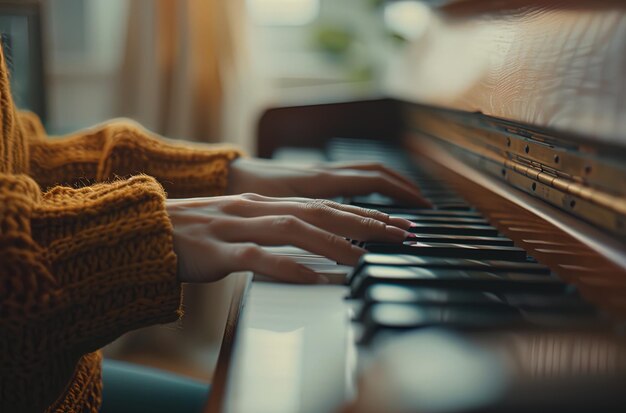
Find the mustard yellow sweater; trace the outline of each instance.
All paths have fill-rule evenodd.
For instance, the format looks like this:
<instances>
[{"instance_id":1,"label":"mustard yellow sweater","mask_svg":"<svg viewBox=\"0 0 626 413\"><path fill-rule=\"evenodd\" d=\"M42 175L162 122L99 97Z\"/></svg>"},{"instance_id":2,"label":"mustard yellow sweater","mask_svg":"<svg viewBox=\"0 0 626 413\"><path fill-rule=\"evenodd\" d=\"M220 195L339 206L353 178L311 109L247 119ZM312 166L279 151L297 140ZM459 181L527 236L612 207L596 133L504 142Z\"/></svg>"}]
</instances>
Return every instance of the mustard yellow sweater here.
<instances>
[{"instance_id":1,"label":"mustard yellow sweater","mask_svg":"<svg viewBox=\"0 0 626 413\"><path fill-rule=\"evenodd\" d=\"M152 324L174 321L180 314L180 287L176 277L176 257L173 251L171 225L165 210L165 195L190 197L222 194L226 186L229 162L239 155L237 151L225 148L199 150L165 143L131 122L119 121L64 138L48 140L39 119L32 114L17 112L11 97L4 55L0 50L0 412L97 412L101 401L100 355L98 349L127 331Z\"/></svg>"}]
</instances>

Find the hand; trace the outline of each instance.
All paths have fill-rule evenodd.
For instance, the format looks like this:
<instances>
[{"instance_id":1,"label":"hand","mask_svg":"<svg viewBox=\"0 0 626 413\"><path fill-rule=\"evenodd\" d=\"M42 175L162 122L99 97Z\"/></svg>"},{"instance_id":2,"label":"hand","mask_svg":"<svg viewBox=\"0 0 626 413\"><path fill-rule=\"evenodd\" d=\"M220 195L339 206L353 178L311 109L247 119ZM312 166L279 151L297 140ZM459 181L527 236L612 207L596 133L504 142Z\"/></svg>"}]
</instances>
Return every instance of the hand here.
<instances>
[{"instance_id":1,"label":"hand","mask_svg":"<svg viewBox=\"0 0 626 413\"><path fill-rule=\"evenodd\" d=\"M428 207L432 206L420 193L418 188L409 180L398 173L380 164L375 163L331 164L314 167L302 167L281 165L269 160L238 158L231 165L227 194L254 192L269 196L296 196L314 198L331 198L339 196L349 196L364 195L377 192L408 204L417 206Z\"/></svg>"},{"instance_id":2,"label":"hand","mask_svg":"<svg viewBox=\"0 0 626 413\"><path fill-rule=\"evenodd\" d=\"M179 279L183 282L208 282L217 280L235 271L253 271L280 280L297 283L311 283L328 282L324 277L286 257L274 255L262 249L259 245L292 245L344 264L354 265L365 251L344 238L400 242L410 234L397 226L409 229L410 221L391 217L378 211L339 204L331 201L297 198L285 199L273 198L252 194L205 198L167 200L166 208L174 228L174 248L179 260Z\"/></svg>"}]
</instances>

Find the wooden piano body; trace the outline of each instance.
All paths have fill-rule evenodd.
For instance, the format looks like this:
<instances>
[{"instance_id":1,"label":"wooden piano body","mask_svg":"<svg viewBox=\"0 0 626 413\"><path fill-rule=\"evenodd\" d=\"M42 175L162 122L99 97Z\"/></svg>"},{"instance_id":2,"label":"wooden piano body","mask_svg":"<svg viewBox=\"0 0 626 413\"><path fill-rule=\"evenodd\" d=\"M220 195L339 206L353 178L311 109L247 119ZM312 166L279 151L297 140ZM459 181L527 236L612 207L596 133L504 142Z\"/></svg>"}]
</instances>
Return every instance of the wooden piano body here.
<instances>
[{"instance_id":1,"label":"wooden piano body","mask_svg":"<svg viewBox=\"0 0 626 413\"><path fill-rule=\"evenodd\" d=\"M577 286L580 295L619 322L626 319L626 4L616 1L467 0L435 2L427 17L423 34L406 47L406 52L392 63L387 84L388 97L355 102L279 107L268 110L260 120L258 132L258 155L271 158L278 148L322 148L334 136L378 140L404 148L431 172L443 178L501 232L567 282ZM360 368L352 331L343 306L344 286L298 287L266 283L250 283L250 276L239 278L207 412L312 412L335 411L344 403L359 396L357 384ZM588 358L589 368L599 368L597 354ZM617 358L603 362L604 368L612 368Z\"/></svg>"}]
</instances>

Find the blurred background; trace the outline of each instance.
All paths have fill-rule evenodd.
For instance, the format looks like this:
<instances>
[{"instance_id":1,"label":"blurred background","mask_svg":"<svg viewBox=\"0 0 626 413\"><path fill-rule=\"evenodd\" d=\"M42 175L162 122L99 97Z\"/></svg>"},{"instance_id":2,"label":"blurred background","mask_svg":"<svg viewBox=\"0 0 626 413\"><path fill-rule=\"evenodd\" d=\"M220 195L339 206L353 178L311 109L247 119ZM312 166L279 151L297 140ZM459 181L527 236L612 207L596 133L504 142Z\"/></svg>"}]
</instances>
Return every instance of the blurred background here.
<instances>
[{"instance_id":1,"label":"blurred background","mask_svg":"<svg viewBox=\"0 0 626 413\"><path fill-rule=\"evenodd\" d=\"M172 138L204 142L227 142L237 144L253 155L256 124L264 109L279 106L353 100L383 96L389 67L408 41L420 34L419 25L428 16L428 9L417 1L345 0L48 0L4 1L0 2L0 32L9 63L14 96L19 108L33 110L41 116L50 134L61 135L117 117L131 117L157 133ZM218 354L233 283L227 279L210 285L186 286L184 303L186 315L182 322L133 332L117 340L105 350L106 356L150 365L210 381Z\"/></svg>"},{"instance_id":2,"label":"blurred background","mask_svg":"<svg viewBox=\"0 0 626 413\"><path fill-rule=\"evenodd\" d=\"M168 137L210 142L224 141L239 144L251 153L255 123L264 108L277 105L322 102L372 97L382 94L386 65L403 45L405 39L417 35L415 21L423 19L427 9L416 1L341 0L48 0L43 3L43 30L48 110L47 127L51 133L63 133L119 116L134 118L152 130Z\"/></svg>"}]
</instances>

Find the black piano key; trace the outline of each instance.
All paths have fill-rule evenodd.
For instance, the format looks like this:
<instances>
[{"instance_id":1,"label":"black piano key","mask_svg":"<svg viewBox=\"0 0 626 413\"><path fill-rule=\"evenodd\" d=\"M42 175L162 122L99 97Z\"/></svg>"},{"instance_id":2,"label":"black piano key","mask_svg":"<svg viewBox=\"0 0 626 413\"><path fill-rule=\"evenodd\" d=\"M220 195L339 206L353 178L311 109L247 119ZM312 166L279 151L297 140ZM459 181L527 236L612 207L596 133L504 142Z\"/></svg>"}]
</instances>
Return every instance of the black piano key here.
<instances>
[{"instance_id":1,"label":"black piano key","mask_svg":"<svg viewBox=\"0 0 626 413\"><path fill-rule=\"evenodd\" d=\"M486 219L482 218L470 217L459 217L449 216L443 217L427 215L405 214L392 214L391 217L397 217L412 221L416 223L445 224L477 225L489 225L489 223Z\"/></svg>"},{"instance_id":2,"label":"black piano key","mask_svg":"<svg viewBox=\"0 0 626 413\"><path fill-rule=\"evenodd\" d=\"M589 330L598 329L605 329L610 328L609 320L603 317L598 313L591 311L582 312L578 311L564 311L555 307L546 309L534 308L520 309L520 312L525 322L534 327L553 329L574 329L581 328Z\"/></svg>"},{"instance_id":3,"label":"black piano key","mask_svg":"<svg viewBox=\"0 0 626 413\"><path fill-rule=\"evenodd\" d=\"M478 291L468 291L457 289L448 289L406 286L389 284L376 284L367 288L364 294L363 301L355 316L355 320L363 321L364 314L371 306L381 303L387 303L421 305L445 305L475 307L480 306L494 308L511 307L495 295Z\"/></svg>"},{"instance_id":4,"label":"black piano key","mask_svg":"<svg viewBox=\"0 0 626 413\"><path fill-rule=\"evenodd\" d=\"M429 242L436 243L452 243L467 244L480 245L503 246L514 246L513 241L507 238L501 237L488 237L472 236L456 235L434 234L412 234L412 237L408 238L407 241Z\"/></svg>"},{"instance_id":5,"label":"black piano key","mask_svg":"<svg viewBox=\"0 0 626 413\"><path fill-rule=\"evenodd\" d=\"M380 211L388 214L405 218L403 214L414 216L416 215L421 216L444 217L474 218L482 218L482 215L476 211L452 211L448 210L426 209L418 209L408 207L404 208L380 208Z\"/></svg>"},{"instance_id":6,"label":"black piano key","mask_svg":"<svg viewBox=\"0 0 626 413\"><path fill-rule=\"evenodd\" d=\"M419 173L413 173L411 176L417 185L418 184L422 188L426 190L452 191L446 183L439 179L435 179Z\"/></svg>"},{"instance_id":7,"label":"black piano key","mask_svg":"<svg viewBox=\"0 0 626 413\"><path fill-rule=\"evenodd\" d=\"M527 293L503 293L497 295L501 300L509 305L524 311L533 312L531 311L551 312L589 314L596 314L597 312L593 306L583 300L577 293L563 294L549 294Z\"/></svg>"},{"instance_id":8,"label":"black piano key","mask_svg":"<svg viewBox=\"0 0 626 413\"><path fill-rule=\"evenodd\" d=\"M459 194L448 194L438 191L426 191L422 192L423 196L438 202L441 203L447 203L464 204L468 203L457 195Z\"/></svg>"},{"instance_id":9,"label":"black piano key","mask_svg":"<svg viewBox=\"0 0 626 413\"><path fill-rule=\"evenodd\" d=\"M447 194L457 196L459 195L440 181L426 181L422 179L416 178L415 183L420 185L420 189L422 193L428 192L428 193L445 195Z\"/></svg>"},{"instance_id":10,"label":"black piano key","mask_svg":"<svg viewBox=\"0 0 626 413\"><path fill-rule=\"evenodd\" d=\"M464 201L458 196L458 193L454 192L448 188L445 187L440 184L430 184L426 185L417 181L416 184L420 187L420 191L424 196L445 197L454 197L458 200Z\"/></svg>"},{"instance_id":11,"label":"black piano key","mask_svg":"<svg viewBox=\"0 0 626 413\"><path fill-rule=\"evenodd\" d=\"M436 197L441 198L447 197L448 198L454 198L458 201L464 201L458 195L452 191L447 189L437 188L430 188L420 185L420 191L422 195L434 198Z\"/></svg>"},{"instance_id":12,"label":"black piano key","mask_svg":"<svg viewBox=\"0 0 626 413\"><path fill-rule=\"evenodd\" d=\"M364 315L363 328L359 344L367 344L378 334L382 332L386 334L395 333L429 327L439 326L461 330L488 329L519 326L524 323L523 317L517 312L508 310L500 311L494 311L488 308L481 308L469 309L462 307L440 306L420 306L384 303L372 305Z\"/></svg>"},{"instance_id":13,"label":"black piano key","mask_svg":"<svg viewBox=\"0 0 626 413\"><path fill-rule=\"evenodd\" d=\"M549 275L551 272L548 267L537 263L508 261L488 260L476 260L451 258L423 257L403 254L397 255L367 253L363 256L354 272L349 276L351 277L358 273L361 268L367 265L402 266L446 269L479 270L493 272L510 272L543 275Z\"/></svg>"},{"instance_id":14,"label":"black piano key","mask_svg":"<svg viewBox=\"0 0 626 413\"><path fill-rule=\"evenodd\" d=\"M448 202L444 203L434 203L435 210L436 209L447 210L464 211L471 210L473 209L469 204L463 203Z\"/></svg>"},{"instance_id":15,"label":"black piano key","mask_svg":"<svg viewBox=\"0 0 626 413\"><path fill-rule=\"evenodd\" d=\"M526 250L515 247L500 246L478 245L451 243L431 243L412 241L406 241L400 244L388 243L365 243L364 248L370 252L375 253L402 254L416 255L428 257L439 257L460 258L494 260L517 261L526 261Z\"/></svg>"},{"instance_id":16,"label":"black piano key","mask_svg":"<svg viewBox=\"0 0 626 413\"><path fill-rule=\"evenodd\" d=\"M565 330L583 328L587 330L596 329L606 329L610 327L608 321L594 315L541 312L528 313L518 312L510 308L499 308L477 307L471 308L460 306L411 305L382 303L371 306L363 316L363 328L360 343L364 345L378 334L382 333L386 334L437 326L445 327L460 330L481 330L507 328L556 329Z\"/></svg>"},{"instance_id":17,"label":"black piano key","mask_svg":"<svg viewBox=\"0 0 626 413\"><path fill-rule=\"evenodd\" d=\"M537 312L544 313L579 314L593 315L597 313L591 305L583 301L574 290L563 293L494 293L483 291L419 287L389 284L374 284L365 290L361 305L357 309L356 320L362 320L365 311L374 304L383 303L389 303L419 305L446 305L475 307L479 306L492 308L509 307L524 312L530 313Z\"/></svg>"},{"instance_id":18,"label":"black piano key","mask_svg":"<svg viewBox=\"0 0 626 413\"><path fill-rule=\"evenodd\" d=\"M388 197L377 194L373 194L368 196L358 196L350 199L349 203L353 205L373 209L379 209L387 208L398 209L407 208L407 206L398 204L398 202ZM435 208L439 210L467 211L471 211L474 209L463 200L451 199L438 199L435 197L432 202Z\"/></svg>"},{"instance_id":19,"label":"black piano key","mask_svg":"<svg viewBox=\"0 0 626 413\"><path fill-rule=\"evenodd\" d=\"M406 243L410 241L415 242L454 244L485 245L496 247L498 246L507 247L513 247L514 245L513 241L504 237L480 237L468 235L456 235L434 234L412 234L406 239ZM359 245L373 245L380 244L375 242L360 242ZM378 248L385 248L385 252L387 247L375 247ZM396 249L390 246L391 250L395 250ZM391 245L398 245L400 244L389 244ZM382 244L388 244L390 243L379 243ZM384 251L376 251L380 253ZM372 246L372 251L375 249Z\"/></svg>"},{"instance_id":20,"label":"black piano key","mask_svg":"<svg viewBox=\"0 0 626 413\"><path fill-rule=\"evenodd\" d=\"M443 269L431 269L415 267L407 267L372 265L365 265L350 278L350 291L351 297L356 298L362 297L366 289L375 284L394 284L410 286L418 286L436 288L461 289L467 289L496 292L526 292L531 291L554 292L566 292L574 288L550 276L502 272L498 273L493 272Z\"/></svg>"},{"instance_id":21,"label":"black piano key","mask_svg":"<svg viewBox=\"0 0 626 413\"><path fill-rule=\"evenodd\" d=\"M416 304L428 305L431 304L444 305L448 304L461 305L477 305L482 304L487 305L494 304L498 306L505 304L497 296L479 291L456 289L449 289L405 286L390 284L375 284L366 290L363 298L365 303L393 303Z\"/></svg>"},{"instance_id":22,"label":"black piano key","mask_svg":"<svg viewBox=\"0 0 626 413\"><path fill-rule=\"evenodd\" d=\"M436 195L422 194L427 198L435 205L457 205L470 206L464 200L458 197L442 196Z\"/></svg>"},{"instance_id":23,"label":"black piano key","mask_svg":"<svg viewBox=\"0 0 626 413\"><path fill-rule=\"evenodd\" d=\"M347 199L344 203L367 209L374 209L378 210L382 212L389 213L388 211L413 211L415 207L408 206L395 203L394 202L384 203L359 202L351 199Z\"/></svg>"},{"instance_id":24,"label":"black piano key","mask_svg":"<svg viewBox=\"0 0 626 413\"><path fill-rule=\"evenodd\" d=\"M396 201L389 197L376 193L364 196L357 196L352 198L350 203L357 205L361 204L368 205L373 208L382 207L398 207L399 205Z\"/></svg>"},{"instance_id":25,"label":"black piano key","mask_svg":"<svg viewBox=\"0 0 626 413\"><path fill-rule=\"evenodd\" d=\"M424 234L438 234L461 235L488 236L498 236L498 230L494 227L489 226L473 225L443 224L413 223L412 227L409 230L410 232Z\"/></svg>"}]
</instances>

